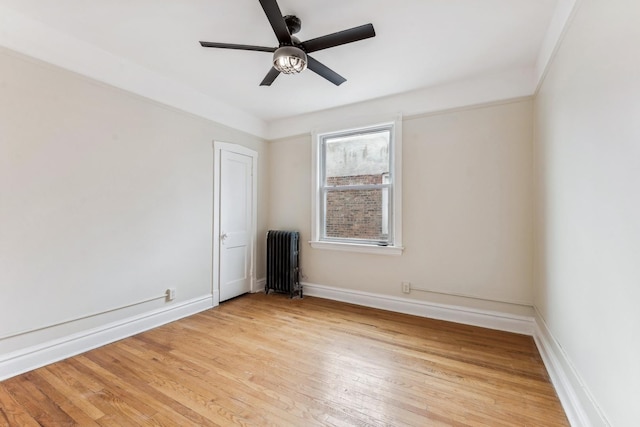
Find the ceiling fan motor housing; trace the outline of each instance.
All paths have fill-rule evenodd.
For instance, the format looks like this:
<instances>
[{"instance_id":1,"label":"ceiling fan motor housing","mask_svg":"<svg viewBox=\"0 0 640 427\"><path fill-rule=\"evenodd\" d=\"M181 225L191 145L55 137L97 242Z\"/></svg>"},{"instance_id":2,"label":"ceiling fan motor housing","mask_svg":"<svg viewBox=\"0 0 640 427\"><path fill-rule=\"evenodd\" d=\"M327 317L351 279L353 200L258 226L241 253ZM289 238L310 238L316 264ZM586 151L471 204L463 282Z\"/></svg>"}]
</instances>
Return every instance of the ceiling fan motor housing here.
<instances>
[{"instance_id":1,"label":"ceiling fan motor housing","mask_svg":"<svg viewBox=\"0 0 640 427\"><path fill-rule=\"evenodd\" d=\"M301 20L297 17L293 15L285 15L284 18L285 22L290 34L292 35L299 32L301 28Z\"/></svg>"}]
</instances>

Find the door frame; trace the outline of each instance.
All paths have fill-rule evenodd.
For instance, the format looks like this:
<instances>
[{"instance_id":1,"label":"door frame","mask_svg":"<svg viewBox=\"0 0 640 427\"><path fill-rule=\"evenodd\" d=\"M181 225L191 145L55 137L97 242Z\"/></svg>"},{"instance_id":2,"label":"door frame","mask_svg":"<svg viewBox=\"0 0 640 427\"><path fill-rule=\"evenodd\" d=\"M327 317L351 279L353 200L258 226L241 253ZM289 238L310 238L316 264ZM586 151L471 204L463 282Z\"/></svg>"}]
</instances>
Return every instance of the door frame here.
<instances>
[{"instance_id":1,"label":"door frame","mask_svg":"<svg viewBox=\"0 0 640 427\"><path fill-rule=\"evenodd\" d=\"M213 306L219 305L220 299L220 227L221 191L220 187L221 179L221 154L223 150L245 155L252 158L252 214L250 246L250 256L251 260L250 271L250 292L255 292L257 284L256 277L257 243L257 183L258 153L255 151L240 145L213 140L214 156L213 191L213 229L212 244L213 248L212 277L212 290Z\"/></svg>"}]
</instances>

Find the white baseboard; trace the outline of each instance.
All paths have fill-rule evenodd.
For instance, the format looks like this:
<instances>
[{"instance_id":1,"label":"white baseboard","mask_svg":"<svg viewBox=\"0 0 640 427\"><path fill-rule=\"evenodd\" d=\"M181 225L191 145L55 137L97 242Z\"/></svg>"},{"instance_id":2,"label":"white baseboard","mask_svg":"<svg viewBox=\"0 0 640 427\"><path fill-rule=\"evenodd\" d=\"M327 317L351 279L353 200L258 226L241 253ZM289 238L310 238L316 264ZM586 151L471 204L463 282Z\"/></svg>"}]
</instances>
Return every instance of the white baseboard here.
<instances>
[{"instance_id":1,"label":"white baseboard","mask_svg":"<svg viewBox=\"0 0 640 427\"><path fill-rule=\"evenodd\" d=\"M304 295L313 296L345 302L402 313L482 327L528 335L532 335L534 331L534 318L507 313L443 304L352 290L308 283L303 283Z\"/></svg>"},{"instance_id":2,"label":"white baseboard","mask_svg":"<svg viewBox=\"0 0 640 427\"><path fill-rule=\"evenodd\" d=\"M549 329L541 315L536 311L534 339L556 391L571 425L575 427L609 426L611 425L601 411L570 360Z\"/></svg>"},{"instance_id":3,"label":"white baseboard","mask_svg":"<svg viewBox=\"0 0 640 427\"><path fill-rule=\"evenodd\" d=\"M165 324L197 313L213 307L213 301L212 294L160 309L152 311L68 336L14 352L0 356L0 381L84 352Z\"/></svg>"},{"instance_id":4,"label":"white baseboard","mask_svg":"<svg viewBox=\"0 0 640 427\"><path fill-rule=\"evenodd\" d=\"M264 292L264 291L266 284L266 278L261 278L256 281L256 286L252 291L252 293L255 293Z\"/></svg>"}]
</instances>

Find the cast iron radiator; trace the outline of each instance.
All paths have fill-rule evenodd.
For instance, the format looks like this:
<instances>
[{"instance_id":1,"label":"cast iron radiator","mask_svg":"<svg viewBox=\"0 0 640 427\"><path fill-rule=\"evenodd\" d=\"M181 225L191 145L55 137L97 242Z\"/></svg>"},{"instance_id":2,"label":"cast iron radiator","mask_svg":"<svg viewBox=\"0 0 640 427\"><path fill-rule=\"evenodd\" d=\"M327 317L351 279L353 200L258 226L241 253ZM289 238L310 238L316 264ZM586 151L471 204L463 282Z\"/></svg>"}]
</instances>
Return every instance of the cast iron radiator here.
<instances>
[{"instance_id":1,"label":"cast iron radiator","mask_svg":"<svg viewBox=\"0 0 640 427\"><path fill-rule=\"evenodd\" d=\"M295 231L288 231L270 230L267 234L267 274L265 288L265 294L271 290L278 292L288 293L291 299L297 293L302 299L303 295L302 286L299 281L299 232Z\"/></svg>"}]
</instances>

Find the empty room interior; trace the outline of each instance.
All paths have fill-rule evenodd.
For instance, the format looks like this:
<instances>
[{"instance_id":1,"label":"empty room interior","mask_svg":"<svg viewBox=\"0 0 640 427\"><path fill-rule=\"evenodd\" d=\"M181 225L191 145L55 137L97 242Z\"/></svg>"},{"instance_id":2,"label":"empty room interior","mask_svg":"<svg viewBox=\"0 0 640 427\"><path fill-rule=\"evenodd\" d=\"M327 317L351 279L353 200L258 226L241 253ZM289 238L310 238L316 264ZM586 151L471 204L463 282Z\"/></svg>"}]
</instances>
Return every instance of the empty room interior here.
<instances>
[{"instance_id":1,"label":"empty room interior","mask_svg":"<svg viewBox=\"0 0 640 427\"><path fill-rule=\"evenodd\" d=\"M79 1L0 0L0 425L195 425L636 426L640 416L640 2L636 0L493 0L307 1L295 0L83 2ZM276 230L287 236L285 256L271 242Z\"/></svg>"}]
</instances>

